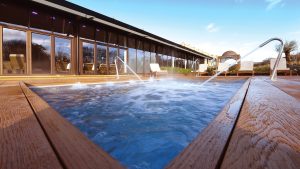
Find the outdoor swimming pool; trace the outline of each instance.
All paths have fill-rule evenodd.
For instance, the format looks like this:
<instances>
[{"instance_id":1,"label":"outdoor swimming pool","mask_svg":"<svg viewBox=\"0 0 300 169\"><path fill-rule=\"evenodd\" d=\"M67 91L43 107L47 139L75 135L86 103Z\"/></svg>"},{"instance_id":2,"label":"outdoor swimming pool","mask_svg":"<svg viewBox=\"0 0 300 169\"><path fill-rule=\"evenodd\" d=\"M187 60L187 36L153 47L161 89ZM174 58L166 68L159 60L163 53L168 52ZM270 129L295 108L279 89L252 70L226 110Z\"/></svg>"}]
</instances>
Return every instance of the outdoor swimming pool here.
<instances>
[{"instance_id":1,"label":"outdoor swimming pool","mask_svg":"<svg viewBox=\"0 0 300 169\"><path fill-rule=\"evenodd\" d=\"M112 156L117 159L125 166L129 168L158 169L164 167L188 145L216 116L235 93L246 80L235 80L214 82L210 82L200 88L201 81L166 79L168 80L151 81L143 83L141 82L132 82L116 84L112 83L108 83L93 85L87 85L77 84L69 86L51 87L43 87L31 88L36 92L63 116L82 131L87 137L100 146Z\"/></svg>"}]
</instances>

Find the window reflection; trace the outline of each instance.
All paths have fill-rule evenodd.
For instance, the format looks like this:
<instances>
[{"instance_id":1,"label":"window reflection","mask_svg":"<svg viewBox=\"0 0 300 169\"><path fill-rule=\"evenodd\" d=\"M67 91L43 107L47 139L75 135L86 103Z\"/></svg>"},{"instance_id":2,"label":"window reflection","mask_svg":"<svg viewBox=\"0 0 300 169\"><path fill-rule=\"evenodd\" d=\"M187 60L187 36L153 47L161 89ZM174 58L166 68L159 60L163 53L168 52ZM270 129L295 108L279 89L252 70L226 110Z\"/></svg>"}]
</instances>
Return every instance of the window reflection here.
<instances>
[{"instance_id":1,"label":"window reflection","mask_svg":"<svg viewBox=\"0 0 300 169\"><path fill-rule=\"evenodd\" d=\"M151 63L156 63L156 53L151 52Z\"/></svg>"},{"instance_id":2,"label":"window reflection","mask_svg":"<svg viewBox=\"0 0 300 169\"><path fill-rule=\"evenodd\" d=\"M116 69L115 60L114 60L115 58L118 54L118 49L114 47L109 47L109 74L116 74Z\"/></svg>"},{"instance_id":3,"label":"window reflection","mask_svg":"<svg viewBox=\"0 0 300 169\"><path fill-rule=\"evenodd\" d=\"M127 50L125 49L120 48L119 50L119 54L120 60L121 58L123 62L122 62L118 59L117 61L119 73L123 74L126 73L127 73L127 68L125 64L127 59Z\"/></svg>"},{"instance_id":4,"label":"window reflection","mask_svg":"<svg viewBox=\"0 0 300 169\"><path fill-rule=\"evenodd\" d=\"M97 58L96 56L97 60L97 74L107 74L107 68L106 57L107 47L103 45L97 45Z\"/></svg>"},{"instance_id":5,"label":"window reflection","mask_svg":"<svg viewBox=\"0 0 300 169\"><path fill-rule=\"evenodd\" d=\"M41 74L50 74L51 72L51 57L50 53L51 45L51 40L50 36L32 33L32 73Z\"/></svg>"},{"instance_id":6,"label":"window reflection","mask_svg":"<svg viewBox=\"0 0 300 169\"><path fill-rule=\"evenodd\" d=\"M163 63L163 59L162 54L157 53L156 57L156 61L160 66L161 68L164 64Z\"/></svg>"},{"instance_id":7,"label":"window reflection","mask_svg":"<svg viewBox=\"0 0 300 169\"><path fill-rule=\"evenodd\" d=\"M26 32L22 31L4 28L3 29L3 73L6 74L25 74L26 70Z\"/></svg>"},{"instance_id":8,"label":"window reflection","mask_svg":"<svg viewBox=\"0 0 300 169\"><path fill-rule=\"evenodd\" d=\"M150 73L150 56L151 58L150 52L145 51L145 64L144 62L145 68L145 73Z\"/></svg>"},{"instance_id":9,"label":"window reflection","mask_svg":"<svg viewBox=\"0 0 300 169\"><path fill-rule=\"evenodd\" d=\"M83 42L83 73L86 74L93 74L95 69L94 64L94 44Z\"/></svg>"},{"instance_id":10,"label":"window reflection","mask_svg":"<svg viewBox=\"0 0 300 169\"><path fill-rule=\"evenodd\" d=\"M68 39L61 38L55 37L55 69L56 73L69 73L71 68L71 41Z\"/></svg>"},{"instance_id":11,"label":"window reflection","mask_svg":"<svg viewBox=\"0 0 300 169\"><path fill-rule=\"evenodd\" d=\"M163 55L162 60L163 58L162 62L163 62L162 66L167 67L168 66L167 59L168 61L168 56L167 55Z\"/></svg>"},{"instance_id":12,"label":"window reflection","mask_svg":"<svg viewBox=\"0 0 300 169\"><path fill-rule=\"evenodd\" d=\"M129 51L128 58L129 56L128 63L128 64L133 71L136 71L136 49L130 48L129 47L128 53ZM133 72L129 72L127 73L131 73Z\"/></svg>"},{"instance_id":13,"label":"window reflection","mask_svg":"<svg viewBox=\"0 0 300 169\"><path fill-rule=\"evenodd\" d=\"M184 59L178 58L176 58L175 61L175 67L184 68Z\"/></svg>"},{"instance_id":14,"label":"window reflection","mask_svg":"<svg viewBox=\"0 0 300 169\"><path fill-rule=\"evenodd\" d=\"M168 57L167 62L168 67L172 67L172 56L168 56L167 59Z\"/></svg>"},{"instance_id":15,"label":"window reflection","mask_svg":"<svg viewBox=\"0 0 300 169\"><path fill-rule=\"evenodd\" d=\"M144 73L144 51L140 50L137 50L137 73Z\"/></svg>"}]
</instances>

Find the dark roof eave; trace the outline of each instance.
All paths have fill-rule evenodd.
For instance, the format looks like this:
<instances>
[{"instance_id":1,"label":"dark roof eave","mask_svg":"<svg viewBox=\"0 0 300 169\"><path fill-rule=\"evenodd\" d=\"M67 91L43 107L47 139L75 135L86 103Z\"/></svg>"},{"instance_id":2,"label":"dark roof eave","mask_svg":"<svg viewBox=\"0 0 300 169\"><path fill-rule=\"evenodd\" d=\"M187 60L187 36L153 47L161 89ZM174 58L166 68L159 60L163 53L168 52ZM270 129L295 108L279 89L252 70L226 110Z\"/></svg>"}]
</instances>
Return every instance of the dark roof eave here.
<instances>
[{"instance_id":1,"label":"dark roof eave","mask_svg":"<svg viewBox=\"0 0 300 169\"><path fill-rule=\"evenodd\" d=\"M53 8L56 8L65 12L70 13L70 11L64 10L58 7L61 6L65 8L69 8L70 10L77 11L79 15L79 13L81 13L86 16L80 16L83 17L87 17L85 18L91 17L95 17L91 19L97 22L97 20L99 20L116 25L115 29L116 28L124 31L129 30L126 32L132 33L131 31L139 33L136 35L156 41L162 41L163 43L164 44L175 47L201 57L212 59L212 57L188 48L176 43L163 38L148 32L135 27L125 23L112 18L96 12L91 10L72 3L67 1L57 0L30 0L36 2L37 2L41 4L49 6ZM46 4L47 1L54 4L54 5L50 6L49 4ZM110 26L112 25L107 24ZM125 30L124 29L120 28L125 28Z\"/></svg>"}]
</instances>

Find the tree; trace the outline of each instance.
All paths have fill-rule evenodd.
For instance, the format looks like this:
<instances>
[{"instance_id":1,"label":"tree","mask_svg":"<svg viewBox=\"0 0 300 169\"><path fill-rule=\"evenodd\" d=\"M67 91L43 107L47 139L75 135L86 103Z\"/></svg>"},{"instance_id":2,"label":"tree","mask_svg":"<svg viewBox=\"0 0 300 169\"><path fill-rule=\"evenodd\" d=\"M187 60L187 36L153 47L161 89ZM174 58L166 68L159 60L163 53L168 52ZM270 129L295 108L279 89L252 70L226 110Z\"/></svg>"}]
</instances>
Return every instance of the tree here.
<instances>
[{"instance_id":1,"label":"tree","mask_svg":"<svg viewBox=\"0 0 300 169\"><path fill-rule=\"evenodd\" d=\"M283 54L284 52L286 57L287 63L287 64L291 64L291 52L295 51L296 49L297 51L298 46L296 41L286 41L284 45L283 52ZM276 51L278 51L279 53L281 46L282 45L277 45L276 47Z\"/></svg>"}]
</instances>

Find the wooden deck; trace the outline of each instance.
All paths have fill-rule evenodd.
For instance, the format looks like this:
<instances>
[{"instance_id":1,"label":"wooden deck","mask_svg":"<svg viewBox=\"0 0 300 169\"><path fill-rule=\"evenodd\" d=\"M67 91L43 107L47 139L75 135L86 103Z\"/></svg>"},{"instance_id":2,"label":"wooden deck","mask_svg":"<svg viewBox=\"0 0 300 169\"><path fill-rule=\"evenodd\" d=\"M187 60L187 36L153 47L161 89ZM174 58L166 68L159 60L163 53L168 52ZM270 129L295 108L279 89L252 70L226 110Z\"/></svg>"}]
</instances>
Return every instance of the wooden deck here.
<instances>
[{"instance_id":1,"label":"wooden deck","mask_svg":"<svg viewBox=\"0 0 300 169\"><path fill-rule=\"evenodd\" d=\"M300 161L300 77L291 77L289 78L281 78L276 82L272 82L266 78L253 78L247 81L209 126L181 153L169 164L166 168L183 169L189 168L214 169L219 168L226 169L237 168L250 169L263 168L278 169L282 168L293 169L299 169ZM44 101L29 89L21 80L32 85L61 84L79 82L93 83L95 82L114 81L114 77L91 78L81 77L69 77L67 81L63 77L55 78L38 77L34 79L30 78L26 79L0 79L0 169L37 168L56 168L75 169L94 168L123 168L118 161L114 159L102 149L90 141L77 129L62 117ZM124 76L120 81L129 79Z\"/></svg>"}]
</instances>

